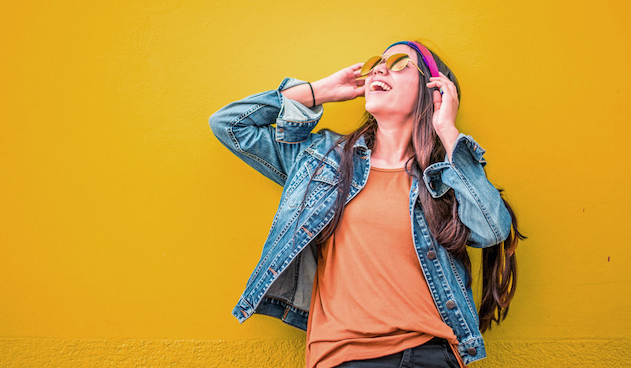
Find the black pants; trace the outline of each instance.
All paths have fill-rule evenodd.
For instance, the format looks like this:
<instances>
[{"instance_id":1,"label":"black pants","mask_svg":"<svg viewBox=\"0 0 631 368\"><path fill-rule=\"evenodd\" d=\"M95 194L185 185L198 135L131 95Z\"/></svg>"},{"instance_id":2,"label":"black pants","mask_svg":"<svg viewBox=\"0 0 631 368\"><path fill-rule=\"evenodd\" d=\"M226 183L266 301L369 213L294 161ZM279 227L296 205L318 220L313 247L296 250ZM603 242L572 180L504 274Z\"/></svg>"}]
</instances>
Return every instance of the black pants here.
<instances>
[{"instance_id":1,"label":"black pants","mask_svg":"<svg viewBox=\"0 0 631 368\"><path fill-rule=\"evenodd\" d=\"M407 349L401 352L386 356L372 359L348 361L337 366L336 368L458 368L459 364L457 359L454 355L451 348L446 340L438 338L434 338L422 345Z\"/></svg>"}]
</instances>

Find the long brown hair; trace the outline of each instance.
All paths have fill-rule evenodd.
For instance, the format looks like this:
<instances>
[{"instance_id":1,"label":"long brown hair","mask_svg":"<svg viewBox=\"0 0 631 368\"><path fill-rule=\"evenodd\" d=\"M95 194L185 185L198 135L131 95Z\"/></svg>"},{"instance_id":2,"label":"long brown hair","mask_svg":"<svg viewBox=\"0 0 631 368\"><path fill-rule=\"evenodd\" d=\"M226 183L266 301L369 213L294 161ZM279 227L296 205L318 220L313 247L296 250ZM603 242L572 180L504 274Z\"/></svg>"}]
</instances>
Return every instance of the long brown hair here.
<instances>
[{"instance_id":1,"label":"long brown hair","mask_svg":"<svg viewBox=\"0 0 631 368\"><path fill-rule=\"evenodd\" d=\"M458 213L458 205L454 192L450 190L439 198L433 198L423 184L422 173L430 165L444 160L446 150L433 128L432 119L434 109L432 91L426 87L431 74L425 63L419 61L418 66L422 68L425 76L419 74L419 96L413 117L418 123L414 125L410 144L414 153L410 160L409 173L417 178L419 185L419 197L429 229L437 241L442 246L455 258L462 262L467 272L467 286L471 286L471 264L466 245L470 231L460 220ZM518 240L526 238L519 232L516 216L507 201L502 198L511 216L512 229L507 239L498 245L483 249L482 262L483 283L482 298L479 309L480 331L485 332L494 320L498 324L506 317L510 303L515 293L517 277L517 264L515 250ZM354 146L358 139L363 136L369 149L374 147L378 121L366 111L362 125L356 130L346 135L342 135L338 142L325 154L320 163L321 166L324 160L340 143L344 143L340 159L340 170L334 216L331 222L314 240L320 244L334 234L342 217L350 190L353 171L353 154ZM454 74L435 53L431 51L440 72L444 74L455 84L460 99L460 86ZM417 53L418 61L422 60L422 56Z\"/></svg>"}]
</instances>

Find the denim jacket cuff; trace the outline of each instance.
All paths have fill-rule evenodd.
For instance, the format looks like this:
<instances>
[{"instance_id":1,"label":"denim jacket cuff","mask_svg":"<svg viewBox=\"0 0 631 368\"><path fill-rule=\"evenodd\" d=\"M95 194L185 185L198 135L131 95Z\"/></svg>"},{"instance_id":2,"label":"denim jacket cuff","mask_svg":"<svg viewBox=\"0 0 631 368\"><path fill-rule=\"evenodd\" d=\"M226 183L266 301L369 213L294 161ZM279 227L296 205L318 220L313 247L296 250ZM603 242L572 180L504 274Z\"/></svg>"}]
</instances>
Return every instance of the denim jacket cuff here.
<instances>
[{"instance_id":1,"label":"denim jacket cuff","mask_svg":"<svg viewBox=\"0 0 631 368\"><path fill-rule=\"evenodd\" d=\"M319 105L309 108L294 100L284 97L280 91L299 85L308 83L307 82L291 78L285 78L281 83L277 90L278 97L281 102L280 112L276 120L276 141L286 143L299 143L308 139L310 133L314 128L322 116L323 112L323 106Z\"/></svg>"},{"instance_id":2,"label":"denim jacket cuff","mask_svg":"<svg viewBox=\"0 0 631 368\"><path fill-rule=\"evenodd\" d=\"M486 164L486 160L482 157L486 151L470 136L460 133L457 138L452 151L452 158L451 163L446 155L445 161L432 164L424 170L423 177L426 187L433 198L438 198L444 195L451 187L442 181L442 172L453 166L471 165L480 164L483 168Z\"/></svg>"}]
</instances>

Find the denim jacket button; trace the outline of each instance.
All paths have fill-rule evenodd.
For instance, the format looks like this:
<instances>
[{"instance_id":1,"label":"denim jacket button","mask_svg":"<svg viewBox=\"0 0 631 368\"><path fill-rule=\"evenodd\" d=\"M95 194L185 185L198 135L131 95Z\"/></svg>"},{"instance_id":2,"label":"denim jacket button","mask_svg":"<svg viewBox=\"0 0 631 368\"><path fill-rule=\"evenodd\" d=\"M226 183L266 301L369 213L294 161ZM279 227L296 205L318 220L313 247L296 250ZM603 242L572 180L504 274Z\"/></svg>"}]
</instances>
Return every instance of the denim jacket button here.
<instances>
[{"instance_id":1,"label":"denim jacket button","mask_svg":"<svg viewBox=\"0 0 631 368\"><path fill-rule=\"evenodd\" d=\"M474 356L478 353L477 352L476 348L472 347L471 347L467 349L467 353L472 356Z\"/></svg>"},{"instance_id":2,"label":"denim jacket button","mask_svg":"<svg viewBox=\"0 0 631 368\"><path fill-rule=\"evenodd\" d=\"M434 260L436 257L436 253L433 251L429 251L426 256L430 260Z\"/></svg>"},{"instance_id":3,"label":"denim jacket button","mask_svg":"<svg viewBox=\"0 0 631 368\"><path fill-rule=\"evenodd\" d=\"M278 133L283 133L284 131L284 130L282 127L277 129Z\"/></svg>"},{"instance_id":4,"label":"denim jacket button","mask_svg":"<svg viewBox=\"0 0 631 368\"><path fill-rule=\"evenodd\" d=\"M452 309L456 306L454 301L452 300L448 300L446 303L446 307L451 310Z\"/></svg>"}]
</instances>

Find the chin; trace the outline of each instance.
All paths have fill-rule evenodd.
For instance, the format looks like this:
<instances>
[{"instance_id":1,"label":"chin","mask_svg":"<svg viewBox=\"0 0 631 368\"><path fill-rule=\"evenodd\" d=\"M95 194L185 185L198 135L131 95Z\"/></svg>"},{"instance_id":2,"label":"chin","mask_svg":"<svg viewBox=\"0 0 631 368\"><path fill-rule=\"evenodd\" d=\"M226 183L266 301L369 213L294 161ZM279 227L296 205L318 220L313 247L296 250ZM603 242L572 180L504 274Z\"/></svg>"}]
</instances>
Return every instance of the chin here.
<instances>
[{"instance_id":1,"label":"chin","mask_svg":"<svg viewBox=\"0 0 631 368\"><path fill-rule=\"evenodd\" d=\"M369 100L366 100L365 107L366 111L367 111L372 114L376 113L383 109L385 104L384 105L384 101L377 101L373 99Z\"/></svg>"},{"instance_id":2,"label":"chin","mask_svg":"<svg viewBox=\"0 0 631 368\"><path fill-rule=\"evenodd\" d=\"M380 101L379 102L375 101L370 101L372 102L367 102L365 105L365 110L374 116L375 115L383 114L384 113L388 113L388 104L384 102Z\"/></svg>"}]
</instances>

